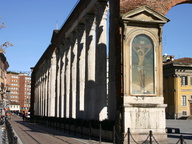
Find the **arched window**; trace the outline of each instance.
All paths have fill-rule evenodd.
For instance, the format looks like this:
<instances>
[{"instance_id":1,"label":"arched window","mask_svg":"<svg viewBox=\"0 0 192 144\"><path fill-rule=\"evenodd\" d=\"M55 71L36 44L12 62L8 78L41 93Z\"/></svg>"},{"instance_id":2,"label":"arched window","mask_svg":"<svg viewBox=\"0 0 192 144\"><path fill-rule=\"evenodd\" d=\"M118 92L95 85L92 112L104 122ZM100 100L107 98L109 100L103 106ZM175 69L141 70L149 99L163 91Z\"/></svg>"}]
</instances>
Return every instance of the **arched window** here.
<instances>
[{"instance_id":1,"label":"arched window","mask_svg":"<svg viewBox=\"0 0 192 144\"><path fill-rule=\"evenodd\" d=\"M131 51L132 56L131 57L131 75L132 73L131 79L132 83L131 84L131 92L132 94L145 95L155 94L155 68L154 61L155 63L154 49L154 45L152 39L148 36L144 34L140 34L135 37L132 42L131 45L132 46Z\"/></svg>"}]
</instances>

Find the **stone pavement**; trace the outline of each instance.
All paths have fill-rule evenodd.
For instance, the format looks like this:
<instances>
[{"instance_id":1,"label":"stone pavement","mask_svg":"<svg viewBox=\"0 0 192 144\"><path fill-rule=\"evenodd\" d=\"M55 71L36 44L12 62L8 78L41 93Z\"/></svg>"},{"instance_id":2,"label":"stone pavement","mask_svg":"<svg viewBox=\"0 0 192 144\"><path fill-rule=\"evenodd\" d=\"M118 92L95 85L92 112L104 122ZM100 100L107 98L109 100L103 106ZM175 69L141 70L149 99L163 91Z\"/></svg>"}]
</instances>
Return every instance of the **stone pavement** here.
<instances>
[{"instance_id":1,"label":"stone pavement","mask_svg":"<svg viewBox=\"0 0 192 144\"><path fill-rule=\"evenodd\" d=\"M11 120L9 120L14 130L16 135L18 138L18 144L98 144L99 142L100 141L93 140L83 139L79 137L75 137L71 135L65 133L58 130L52 129L45 126L25 121L22 121L22 118L18 116L12 116ZM184 139L184 141L188 144L192 144L192 120L167 120L166 123L167 123L167 127L178 128L180 129L180 134L174 133L168 133L168 144L175 144L178 142L180 135L183 135ZM111 144L113 143L106 142L102 142L102 144Z\"/></svg>"},{"instance_id":2,"label":"stone pavement","mask_svg":"<svg viewBox=\"0 0 192 144\"><path fill-rule=\"evenodd\" d=\"M18 138L18 144L98 144L99 142L100 141L93 140L83 139L79 137L75 137L71 135L65 133L58 130L55 130L42 125L37 124L28 122L26 121L22 121L22 118L18 116L14 115L16 116L12 116L11 120L9 120L13 128L15 133ZM109 144L111 143L103 142L101 143L104 144Z\"/></svg>"}]
</instances>

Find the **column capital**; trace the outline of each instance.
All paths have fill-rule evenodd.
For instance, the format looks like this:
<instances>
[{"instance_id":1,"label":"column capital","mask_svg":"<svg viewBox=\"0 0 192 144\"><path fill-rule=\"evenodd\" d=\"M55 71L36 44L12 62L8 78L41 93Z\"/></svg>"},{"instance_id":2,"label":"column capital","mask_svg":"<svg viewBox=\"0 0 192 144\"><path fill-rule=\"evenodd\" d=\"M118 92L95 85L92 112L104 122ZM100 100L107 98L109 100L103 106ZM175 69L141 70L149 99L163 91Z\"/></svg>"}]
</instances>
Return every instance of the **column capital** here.
<instances>
[{"instance_id":1,"label":"column capital","mask_svg":"<svg viewBox=\"0 0 192 144\"><path fill-rule=\"evenodd\" d=\"M58 59L60 56L61 52L61 48L58 46L56 49L56 58Z\"/></svg>"},{"instance_id":2,"label":"column capital","mask_svg":"<svg viewBox=\"0 0 192 144\"><path fill-rule=\"evenodd\" d=\"M95 19L95 14L93 13L88 13L90 14L86 14L84 18L85 20L85 24L91 22Z\"/></svg>"},{"instance_id":3,"label":"column capital","mask_svg":"<svg viewBox=\"0 0 192 144\"><path fill-rule=\"evenodd\" d=\"M102 17L103 19L107 19L107 16L109 8L107 2L105 1L103 2L97 2L95 5L95 9L96 17Z\"/></svg>"},{"instance_id":4,"label":"column capital","mask_svg":"<svg viewBox=\"0 0 192 144\"><path fill-rule=\"evenodd\" d=\"M56 65L56 52L54 51L51 58L51 65Z\"/></svg>"},{"instance_id":5,"label":"column capital","mask_svg":"<svg viewBox=\"0 0 192 144\"><path fill-rule=\"evenodd\" d=\"M65 50L69 49L70 43L70 38L65 38L64 41L64 48Z\"/></svg>"},{"instance_id":6,"label":"column capital","mask_svg":"<svg viewBox=\"0 0 192 144\"><path fill-rule=\"evenodd\" d=\"M74 42L77 37L77 33L78 32L74 31L70 34L70 41L73 42Z\"/></svg>"},{"instance_id":7,"label":"column capital","mask_svg":"<svg viewBox=\"0 0 192 144\"><path fill-rule=\"evenodd\" d=\"M85 29L85 24L84 23L80 23L79 25L78 23L77 30L78 35L82 33Z\"/></svg>"},{"instance_id":8,"label":"column capital","mask_svg":"<svg viewBox=\"0 0 192 144\"><path fill-rule=\"evenodd\" d=\"M86 25L85 29L88 30L94 30L95 28L95 23L96 25L95 21L96 22L95 18L95 14L87 14L85 17L85 25Z\"/></svg>"}]
</instances>

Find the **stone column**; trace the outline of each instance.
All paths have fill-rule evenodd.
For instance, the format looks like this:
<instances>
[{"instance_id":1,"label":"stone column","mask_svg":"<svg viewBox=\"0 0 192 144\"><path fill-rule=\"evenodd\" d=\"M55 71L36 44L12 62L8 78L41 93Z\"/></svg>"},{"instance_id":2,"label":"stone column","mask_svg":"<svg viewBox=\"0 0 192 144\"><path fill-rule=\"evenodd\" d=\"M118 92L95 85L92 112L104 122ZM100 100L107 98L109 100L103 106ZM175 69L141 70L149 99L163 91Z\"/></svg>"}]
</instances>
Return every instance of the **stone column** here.
<instances>
[{"instance_id":1,"label":"stone column","mask_svg":"<svg viewBox=\"0 0 192 144\"><path fill-rule=\"evenodd\" d=\"M46 65L45 78L45 116L49 116L47 114L48 109L47 111L47 107L48 103L47 102L48 98L48 94L47 90L48 88L48 82L47 69L47 65Z\"/></svg>"},{"instance_id":2,"label":"stone column","mask_svg":"<svg viewBox=\"0 0 192 144\"><path fill-rule=\"evenodd\" d=\"M70 39L71 41L72 46L71 49L72 47L71 56L71 116L72 118L76 118L76 105L77 89L77 47L78 49L77 44L77 37L75 32L74 31L71 35Z\"/></svg>"},{"instance_id":3,"label":"stone column","mask_svg":"<svg viewBox=\"0 0 192 144\"><path fill-rule=\"evenodd\" d=\"M51 61L50 77L50 99L49 112L49 116L53 116L54 118L55 114L55 86L56 80L55 82L56 78L56 55L54 50Z\"/></svg>"},{"instance_id":4,"label":"stone column","mask_svg":"<svg viewBox=\"0 0 192 144\"><path fill-rule=\"evenodd\" d=\"M45 106L46 92L46 80L45 69L45 65L44 63L43 76L44 80L43 81L43 116L45 116Z\"/></svg>"},{"instance_id":5,"label":"stone column","mask_svg":"<svg viewBox=\"0 0 192 144\"><path fill-rule=\"evenodd\" d=\"M37 82L36 93L36 102L35 100L36 104L36 115L39 115L40 111L39 103L40 101L39 102L40 95L39 90L40 92L40 83L39 72L37 72L37 80L36 78Z\"/></svg>"},{"instance_id":6,"label":"stone column","mask_svg":"<svg viewBox=\"0 0 192 144\"><path fill-rule=\"evenodd\" d=\"M66 54L65 47L63 44L62 49L61 55L62 53L61 62L61 118L65 117L64 116L65 110L64 112L65 108L64 107L66 106L64 102L65 101L66 87L65 80L66 76L65 78L66 66Z\"/></svg>"},{"instance_id":7,"label":"stone column","mask_svg":"<svg viewBox=\"0 0 192 144\"><path fill-rule=\"evenodd\" d=\"M42 114L41 113L41 77L39 77L39 81L38 90L38 115Z\"/></svg>"},{"instance_id":8,"label":"stone column","mask_svg":"<svg viewBox=\"0 0 192 144\"><path fill-rule=\"evenodd\" d=\"M42 70L42 76L41 89L41 96L42 94L41 99L41 104L42 102L41 111L41 116L44 116L44 95L45 97L44 93L45 95L44 90L45 85L44 84L44 79L45 81L43 72Z\"/></svg>"},{"instance_id":9,"label":"stone column","mask_svg":"<svg viewBox=\"0 0 192 144\"><path fill-rule=\"evenodd\" d=\"M79 74L79 116L80 118L84 118L85 104L84 105L85 97L84 99L85 93L85 49L86 51L85 42L85 25L83 24L79 24L77 29L78 37L78 50L79 66L78 72Z\"/></svg>"},{"instance_id":10,"label":"stone column","mask_svg":"<svg viewBox=\"0 0 192 144\"><path fill-rule=\"evenodd\" d=\"M95 15L93 14L89 14L85 16L86 34L86 104L87 118L92 119L96 119L96 113L95 111L96 107L95 103L96 99L96 94L95 77L95 41Z\"/></svg>"},{"instance_id":11,"label":"stone column","mask_svg":"<svg viewBox=\"0 0 192 144\"><path fill-rule=\"evenodd\" d=\"M106 30L107 28L107 21L108 7L106 2L98 2L96 6L96 78L97 92L96 92L98 100L96 101L97 103L97 109L99 116L99 120L102 120L107 119L107 99L106 94L107 96L106 89L106 58L107 52L106 54L107 40Z\"/></svg>"},{"instance_id":12,"label":"stone column","mask_svg":"<svg viewBox=\"0 0 192 144\"><path fill-rule=\"evenodd\" d=\"M37 98L38 92L38 88L37 85L38 87L38 82L36 78L35 82L34 95L34 115L37 115Z\"/></svg>"},{"instance_id":13,"label":"stone column","mask_svg":"<svg viewBox=\"0 0 192 144\"><path fill-rule=\"evenodd\" d=\"M59 88L59 95L60 93L59 100L59 115L60 119L63 115L62 112L63 114L63 107L62 106L64 102L63 100L65 100L63 98L64 94L63 96L63 91L64 87L63 89L64 82L63 84L64 80L63 82L64 75L63 74L63 70L64 64L63 66L63 61L64 47L62 43L59 47L60 47L60 57L59 55L60 63L59 67L60 65L59 74L60 72L59 77L60 81Z\"/></svg>"},{"instance_id":14,"label":"stone column","mask_svg":"<svg viewBox=\"0 0 192 144\"><path fill-rule=\"evenodd\" d=\"M49 79L48 84L48 89L49 87L48 91L49 95L48 96L48 116L51 116L51 110L50 112L51 104L51 58L49 62L50 62L49 74L48 81Z\"/></svg>"},{"instance_id":15,"label":"stone column","mask_svg":"<svg viewBox=\"0 0 192 144\"><path fill-rule=\"evenodd\" d=\"M109 80L108 87L109 85L108 102L108 119L111 120L115 120L116 107L118 99L117 101L116 98L116 83L120 91L121 84L120 80L122 79L120 77L119 80L117 83L116 78L116 71L120 72L119 74L118 72L118 76L119 78L121 74L121 70L116 68L117 63L120 65L121 65L121 63L117 61L121 61L121 42L119 34L120 34L120 30L119 25L120 25L119 18L120 17L119 10L119 1L116 1L110 0L110 15L109 22L110 20L109 31L109 71ZM120 93L122 92L118 92Z\"/></svg>"},{"instance_id":16,"label":"stone column","mask_svg":"<svg viewBox=\"0 0 192 144\"><path fill-rule=\"evenodd\" d=\"M41 71L39 71L40 76L39 81L39 115L43 114L42 113L42 78Z\"/></svg>"},{"instance_id":17,"label":"stone column","mask_svg":"<svg viewBox=\"0 0 192 144\"><path fill-rule=\"evenodd\" d=\"M34 114L37 115L38 113L38 99L39 95L38 97L39 93L39 82L37 76L38 78L37 72L36 74L36 78L35 83L36 81L35 86L35 96L34 100L35 98L34 103L34 111L35 109Z\"/></svg>"},{"instance_id":18,"label":"stone column","mask_svg":"<svg viewBox=\"0 0 192 144\"><path fill-rule=\"evenodd\" d=\"M41 106L40 108L41 105L40 104L41 100L40 102L41 95L40 91L42 90L40 89L41 87L40 88L41 84L40 86L41 80L40 76L39 79L38 82L39 80L38 89L38 93L37 98L38 96L37 103L38 111L38 115L40 115Z\"/></svg>"},{"instance_id":19,"label":"stone column","mask_svg":"<svg viewBox=\"0 0 192 144\"><path fill-rule=\"evenodd\" d=\"M43 116L45 116L46 106L45 108L46 102L46 81L45 68L45 64L44 66L44 71L43 76L44 76L43 89L43 96L44 94L43 99Z\"/></svg>"},{"instance_id":20,"label":"stone column","mask_svg":"<svg viewBox=\"0 0 192 144\"><path fill-rule=\"evenodd\" d=\"M60 115L60 99L61 101L60 96L61 98L60 89L60 73L61 75L60 71L61 73L60 67L61 69L61 65L60 52L60 47L58 47L57 52L57 70L56 68L57 73L56 80L57 83L56 84L57 91L56 92L56 98L57 102L56 107L56 117L59 117Z\"/></svg>"},{"instance_id":21,"label":"stone column","mask_svg":"<svg viewBox=\"0 0 192 144\"><path fill-rule=\"evenodd\" d=\"M69 118L70 112L69 114L70 110L70 86L71 80L70 82L71 67L71 50L70 39L66 39L66 50L67 48L66 53L66 118Z\"/></svg>"},{"instance_id":22,"label":"stone column","mask_svg":"<svg viewBox=\"0 0 192 144\"><path fill-rule=\"evenodd\" d=\"M39 114L41 117L42 113L42 106L43 108L42 99L43 95L42 90L43 83L42 85L43 81L41 80L43 79L40 71L40 81L39 94L39 101L40 105Z\"/></svg>"},{"instance_id":23,"label":"stone column","mask_svg":"<svg viewBox=\"0 0 192 144\"><path fill-rule=\"evenodd\" d=\"M50 74L51 64L51 60L50 58L47 62L48 66L47 71L47 116L50 116L50 110L49 112L50 108L50 103L51 101L50 96L51 98L50 91Z\"/></svg>"}]
</instances>

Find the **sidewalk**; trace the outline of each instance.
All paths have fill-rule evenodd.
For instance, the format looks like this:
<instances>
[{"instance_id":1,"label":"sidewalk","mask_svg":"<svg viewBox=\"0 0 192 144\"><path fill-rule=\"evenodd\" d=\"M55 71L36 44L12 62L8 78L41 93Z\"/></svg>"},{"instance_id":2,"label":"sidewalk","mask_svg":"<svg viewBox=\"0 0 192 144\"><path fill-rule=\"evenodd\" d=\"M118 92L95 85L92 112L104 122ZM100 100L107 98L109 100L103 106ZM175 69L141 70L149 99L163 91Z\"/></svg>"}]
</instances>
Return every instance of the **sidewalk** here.
<instances>
[{"instance_id":1,"label":"sidewalk","mask_svg":"<svg viewBox=\"0 0 192 144\"><path fill-rule=\"evenodd\" d=\"M84 139L81 138L77 136L77 137L70 135L61 131L52 129L45 126L33 123L28 122L26 121L22 121L22 118L18 116L12 116L11 120L9 120L14 130L16 135L18 138L18 144L40 144L81 144L99 144L99 141ZM112 144L110 143L102 142L102 144Z\"/></svg>"}]
</instances>

